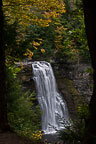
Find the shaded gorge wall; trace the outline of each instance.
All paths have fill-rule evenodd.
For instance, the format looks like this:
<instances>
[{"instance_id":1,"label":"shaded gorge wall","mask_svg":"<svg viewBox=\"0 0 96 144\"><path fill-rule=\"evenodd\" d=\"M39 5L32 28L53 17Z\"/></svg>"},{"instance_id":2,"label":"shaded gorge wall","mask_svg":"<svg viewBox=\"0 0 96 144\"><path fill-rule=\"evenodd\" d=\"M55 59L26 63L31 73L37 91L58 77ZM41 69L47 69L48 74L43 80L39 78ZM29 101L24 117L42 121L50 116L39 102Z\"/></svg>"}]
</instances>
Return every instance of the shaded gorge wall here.
<instances>
[{"instance_id":1,"label":"shaded gorge wall","mask_svg":"<svg viewBox=\"0 0 96 144\"><path fill-rule=\"evenodd\" d=\"M72 119L76 119L77 117L77 110L78 106L84 102L89 102L91 94L92 94L92 79L90 73L86 71L90 68L90 65L88 64L84 64L84 63L79 65L79 66L75 64L68 64L51 62L52 67L55 74L55 76L57 84L59 91L64 99L66 100L68 106L69 114ZM24 91L30 90L31 92L35 92L36 94L35 84L32 78L32 65L31 67L32 62L30 61L25 61L27 62L23 62L23 68L19 74L18 73L18 77L22 85ZM16 66L20 67L20 63L16 63L18 64Z\"/></svg>"}]
</instances>

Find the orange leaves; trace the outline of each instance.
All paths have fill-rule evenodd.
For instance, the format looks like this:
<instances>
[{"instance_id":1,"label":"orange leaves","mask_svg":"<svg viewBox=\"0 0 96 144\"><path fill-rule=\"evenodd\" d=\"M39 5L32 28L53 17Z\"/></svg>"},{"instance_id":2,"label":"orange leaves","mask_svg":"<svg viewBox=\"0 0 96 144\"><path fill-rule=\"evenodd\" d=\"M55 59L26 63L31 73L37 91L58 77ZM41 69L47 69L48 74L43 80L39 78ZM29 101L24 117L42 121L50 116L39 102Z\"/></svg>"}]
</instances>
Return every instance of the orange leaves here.
<instances>
[{"instance_id":1,"label":"orange leaves","mask_svg":"<svg viewBox=\"0 0 96 144\"><path fill-rule=\"evenodd\" d=\"M16 22L17 24L16 30L19 35L17 38L17 43L18 45L27 38L25 37L26 33L27 28L29 29L33 24L36 25L38 25L42 27L48 27L52 22L56 21L56 18L60 16L61 16L61 14L66 12L65 7L64 0L4 0L5 3L6 1L6 5L11 5L7 7L8 8L4 10L5 12L5 16L8 17L9 23L10 24ZM32 58L35 52L39 49L39 53L40 51L43 55L45 53L45 49L41 46L42 40L41 41L37 40L35 42L35 40L30 43L29 41L29 43L30 47L26 47L28 48L26 51L25 56ZM60 34L58 35L57 33L57 37L56 39L59 46L59 42L60 41L62 41L62 32L64 29L64 27L58 27L55 32ZM20 35L20 33L24 33L25 35ZM31 49L32 47L32 51L30 50L28 50ZM59 39L59 41L57 40Z\"/></svg>"},{"instance_id":2,"label":"orange leaves","mask_svg":"<svg viewBox=\"0 0 96 144\"><path fill-rule=\"evenodd\" d=\"M30 59L32 59L32 58L34 54L31 50L27 49L26 53L24 55ZM45 53L45 49L42 48L40 49L41 53L45 54L43 53ZM37 49L37 48L38 47L34 48Z\"/></svg>"},{"instance_id":3,"label":"orange leaves","mask_svg":"<svg viewBox=\"0 0 96 144\"><path fill-rule=\"evenodd\" d=\"M29 59L32 59L33 56L35 51L37 50L43 54L45 53L45 49L40 47L41 46L43 40L42 39L37 39L37 41L34 40L34 41L30 42L31 47L32 46L32 50L28 49L26 50L26 53L23 55L29 58ZM37 41L39 41L37 42Z\"/></svg>"},{"instance_id":4,"label":"orange leaves","mask_svg":"<svg viewBox=\"0 0 96 144\"><path fill-rule=\"evenodd\" d=\"M32 58L33 54L34 53L30 50L28 48L27 51L24 55L28 57L29 59Z\"/></svg>"},{"instance_id":5,"label":"orange leaves","mask_svg":"<svg viewBox=\"0 0 96 144\"><path fill-rule=\"evenodd\" d=\"M34 49L37 50L38 49L38 45L39 47L41 43L34 41L32 43Z\"/></svg>"},{"instance_id":6,"label":"orange leaves","mask_svg":"<svg viewBox=\"0 0 96 144\"><path fill-rule=\"evenodd\" d=\"M40 43L39 43L35 41L34 41L31 43L35 46L40 46Z\"/></svg>"},{"instance_id":7,"label":"orange leaves","mask_svg":"<svg viewBox=\"0 0 96 144\"><path fill-rule=\"evenodd\" d=\"M43 53L45 53L45 49L42 48L41 51Z\"/></svg>"},{"instance_id":8,"label":"orange leaves","mask_svg":"<svg viewBox=\"0 0 96 144\"><path fill-rule=\"evenodd\" d=\"M42 39L36 39L40 42L35 41L31 41L33 42L31 43L33 47L33 48L37 50L38 48L42 43Z\"/></svg>"},{"instance_id":9,"label":"orange leaves","mask_svg":"<svg viewBox=\"0 0 96 144\"><path fill-rule=\"evenodd\" d=\"M64 0L39 0L35 1L36 2L32 5L34 5L39 8L39 9L43 11L48 11L46 12L51 11L55 11L59 13L65 13L65 5L63 1Z\"/></svg>"},{"instance_id":10,"label":"orange leaves","mask_svg":"<svg viewBox=\"0 0 96 144\"><path fill-rule=\"evenodd\" d=\"M44 27L48 27L50 22L52 21L52 18L56 18L57 17L61 14L66 12L65 8L65 4L64 4L63 0L12 0L14 1L8 0L4 0L4 3L8 4L9 6L10 4L9 12L10 10L10 17L19 21L19 24L24 26L25 27L26 27L31 24L34 23L38 24L39 25ZM8 12L7 11L6 16L9 16ZM12 8L11 6L12 3Z\"/></svg>"},{"instance_id":11,"label":"orange leaves","mask_svg":"<svg viewBox=\"0 0 96 144\"><path fill-rule=\"evenodd\" d=\"M39 18L41 19L37 18L36 19L32 19L32 22L43 27L48 27L50 22L52 21L49 19L43 19Z\"/></svg>"},{"instance_id":12,"label":"orange leaves","mask_svg":"<svg viewBox=\"0 0 96 144\"><path fill-rule=\"evenodd\" d=\"M55 12L57 11L52 11L50 12L45 12L45 14L43 16L46 18L55 18L60 14Z\"/></svg>"},{"instance_id":13,"label":"orange leaves","mask_svg":"<svg viewBox=\"0 0 96 144\"><path fill-rule=\"evenodd\" d=\"M40 42L33 41L32 43L33 45L33 49L34 47L37 51L38 49L38 48L42 43L42 39L38 39L39 41ZM41 53L45 53L45 49L42 48L40 49Z\"/></svg>"},{"instance_id":14,"label":"orange leaves","mask_svg":"<svg viewBox=\"0 0 96 144\"><path fill-rule=\"evenodd\" d=\"M65 26L57 26L57 28L55 30L56 33L61 34L62 34L63 30L64 31L68 29L63 27Z\"/></svg>"},{"instance_id":15,"label":"orange leaves","mask_svg":"<svg viewBox=\"0 0 96 144\"><path fill-rule=\"evenodd\" d=\"M60 25L62 26L57 26L57 28L55 30L56 35L55 38L55 43L56 49L60 49L64 48L64 46L62 42L63 40L63 32L67 29L63 27L65 26Z\"/></svg>"}]
</instances>

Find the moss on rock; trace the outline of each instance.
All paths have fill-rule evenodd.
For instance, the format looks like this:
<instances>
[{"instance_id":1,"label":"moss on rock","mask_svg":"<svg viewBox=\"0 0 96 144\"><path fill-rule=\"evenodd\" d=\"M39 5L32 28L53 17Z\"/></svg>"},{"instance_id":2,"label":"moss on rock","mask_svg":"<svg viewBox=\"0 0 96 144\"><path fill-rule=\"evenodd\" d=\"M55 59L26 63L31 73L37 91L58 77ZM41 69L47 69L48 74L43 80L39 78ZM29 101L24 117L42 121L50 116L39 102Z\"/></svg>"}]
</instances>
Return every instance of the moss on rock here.
<instances>
[{"instance_id":1,"label":"moss on rock","mask_svg":"<svg viewBox=\"0 0 96 144\"><path fill-rule=\"evenodd\" d=\"M72 119L76 119L77 117L77 113L78 107L82 102L82 97L78 91L76 89L74 85L74 82L71 80L67 78L61 77L57 77L57 80L58 88L63 97L67 103L70 116Z\"/></svg>"}]
</instances>

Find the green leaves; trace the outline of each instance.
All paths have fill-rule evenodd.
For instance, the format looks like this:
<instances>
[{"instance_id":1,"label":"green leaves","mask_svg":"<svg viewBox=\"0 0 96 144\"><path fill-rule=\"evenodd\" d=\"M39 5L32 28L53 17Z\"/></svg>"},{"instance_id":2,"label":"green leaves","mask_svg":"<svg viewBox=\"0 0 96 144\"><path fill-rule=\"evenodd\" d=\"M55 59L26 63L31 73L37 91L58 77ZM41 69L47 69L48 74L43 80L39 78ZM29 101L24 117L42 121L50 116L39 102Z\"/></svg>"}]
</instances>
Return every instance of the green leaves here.
<instances>
[{"instance_id":1,"label":"green leaves","mask_svg":"<svg viewBox=\"0 0 96 144\"><path fill-rule=\"evenodd\" d=\"M18 132L18 133L23 135L28 136L32 134L32 132L39 130L41 127L41 112L40 108L38 104L36 104L36 94L34 93L30 93L29 91L25 93L22 90L21 86L16 78L16 75L14 76L19 70L20 69L10 66L7 70L7 79L6 83L7 91L7 98L8 116L8 120L10 125L13 129L14 131Z\"/></svg>"},{"instance_id":2,"label":"green leaves","mask_svg":"<svg viewBox=\"0 0 96 144\"><path fill-rule=\"evenodd\" d=\"M16 78L17 73L19 73L21 69L17 67L11 66L8 67L8 68L12 73L14 78Z\"/></svg>"},{"instance_id":3,"label":"green leaves","mask_svg":"<svg viewBox=\"0 0 96 144\"><path fill-rule=\"evenodd\" d=\"M78 107L78 115L79 119L84 119L84 120L88 119L89 115L89 112L87 104L82 104L82 105Z\"/></svg>"},{"instance_id":4,"label":"green leaves","mask_svg":"<svg viewBox=\"0 0 96 144\"><path fill-rule=\"evenodd\" d=\"M87 42L85 31L84 17L82 9L78 9L78 6L76 5L77 8L76 9L67 11L65 15L62 16L59 20L59 27L57 24L56 33L56 41L55 39L56 48L58 49L57 54L57 56L62 57L62 59L67 59L64 61L69 62L80 62L84 61L86 62L90 62L90 58L89 51L88 47ZM60 30L60 27L64 26L63 27L64 30ZM77 3L79 4L80 3L81 5L81 2ZM68 2L67 5L68 7ZM58 28L58 33L57 31ZM70 5L69 8L70 9ZM75 6L75 3L74 4Z\"/></svg>"}]
</instances>

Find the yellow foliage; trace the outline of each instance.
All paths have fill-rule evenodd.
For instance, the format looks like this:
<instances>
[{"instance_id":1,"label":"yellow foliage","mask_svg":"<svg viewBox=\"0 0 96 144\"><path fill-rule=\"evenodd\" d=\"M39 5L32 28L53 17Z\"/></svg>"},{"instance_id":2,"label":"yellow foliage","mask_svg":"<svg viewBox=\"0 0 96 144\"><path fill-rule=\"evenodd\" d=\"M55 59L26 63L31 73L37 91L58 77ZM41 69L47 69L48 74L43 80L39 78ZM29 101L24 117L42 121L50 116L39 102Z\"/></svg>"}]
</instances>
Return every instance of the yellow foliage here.
<instances>
[{"instance_id":1,"label":"yellow foliage","mask_svg":"<svg viewBox=\"0 0 96 144\"><path fill-rule=\"evenodd\" d=\"M40 43L33 41L32 45L33 44L35 46L40 46Z\"/></svg>"},{"instance_id":2,"label":"yellow foliage","mask_svg":"<svg viewBox=\"0 0 96 144\"><path fill-rule=\"evenodd\" d=\"M32 58L33 54L34 53L30 50L28 48L27 51L24 55L28 57L29 59Z\"/></svg>"},{"instance_id":3,"label":"yellow foliage","mask_svg":"<svg viewBox=\"0 0 96 144\"><path fill-rule=\"evenodd\" d=\"M63 27L65 26L57 26L55 30L56 35L55 38L55 43L56 49L60 49L64 48L64 46L62 42L63 38L63 32L67 29Z\"/></svg>"},{"instance_id":4,"label":"yellow foliage","mask_svg":"<svg viewBox=\"0 0 96 144\"><path fill-rule=\"evenodd\" d=\"M42 47L41 52L44 53L45 53L45 51Z\"/></svg>"},{"instance_id":5,"label":"yellow foliage","mask_svg":"<svg viewBox=\"0 0 96 144\"><path fill-rule=\"evenodd\" d=\"M32 141L36 143L37 142L41 140L42 139L42 135L41 131L37 131L33 133L32 134L30 137L32 140Z\"/></svg>"},{"instance_id":6,"label":"yellow foliage","mask_svg":"<svg viewBox=\"0 0 96 144\"><path fill-rule=\"evenodd\" d=\"M37 50L38 48L35 46L32 47Z\"/></svg>"},{"instance_id":7,"label":"yellow foliage","mask_svg":"<svg viewBox=\"0 0 96 144\"><path fill-rule=\"evenodd\" d=\"M11 23L14 23L15 19L19 21L19 24L24 26L25 27L26 27L31 24L34 23L38 24L39 25L44 27L48 27L50 22L51 22L52 18L56 18L57 17L61 14L66 12L65 7L64 1L62 0L4 0L3 5L8 5L9 5L11 6L6 8L5 6L4 6L5 10L5 15L11 18ZM42 14L42 18L41 20L41 16Z\"/></svg>"}]
</instances>

